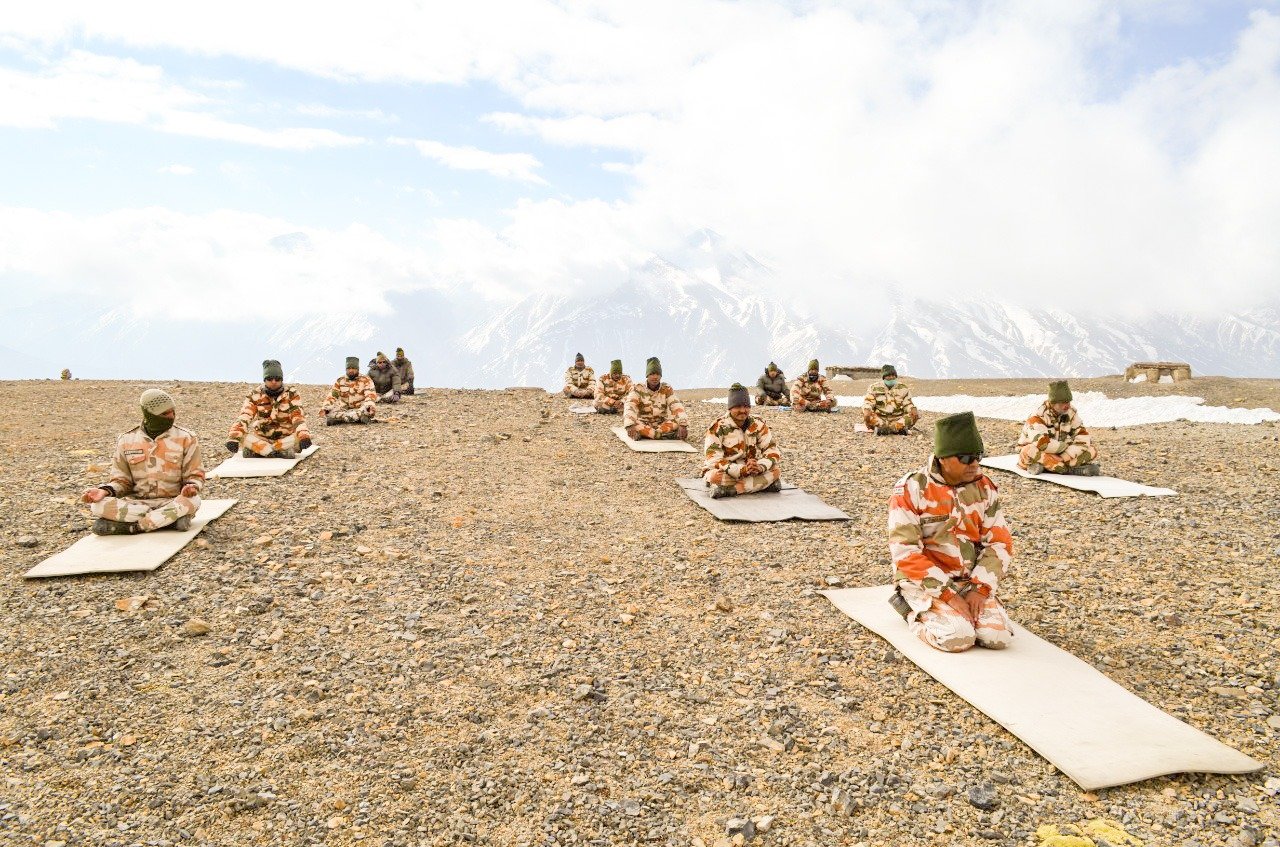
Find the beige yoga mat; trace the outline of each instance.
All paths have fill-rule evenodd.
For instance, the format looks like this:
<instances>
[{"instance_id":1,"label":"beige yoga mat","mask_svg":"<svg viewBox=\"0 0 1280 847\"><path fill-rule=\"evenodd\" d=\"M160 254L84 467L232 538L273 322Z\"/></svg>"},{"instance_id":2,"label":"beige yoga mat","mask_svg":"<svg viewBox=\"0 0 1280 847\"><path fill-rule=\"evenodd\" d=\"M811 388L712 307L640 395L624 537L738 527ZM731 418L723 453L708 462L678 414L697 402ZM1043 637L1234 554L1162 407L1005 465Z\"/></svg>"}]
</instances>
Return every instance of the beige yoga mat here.
<instances>
[{"instance_id":1,"label":"beige yoga mat","mask_svg":"<svg viewBox=\"0 0 1280 847\"><path fill-rule=\"evenodd\" d=\"M981 461L981 466L1007 471L1028 479L1050 482L1077 490L1093 492L1105 498L1118 498L1144 496L1175 496L1177 492L1171 489L1148 486L1108 476L1087 477L1044 472L1035 476L1018 467L1018 455L1008 455L986 458Z\"/></svg>"},{"instance_id":2,"label":"beige yoga mat","mask_svg":"<svg viewBox=\"0 0 1280 847\"><path fill-rule=\"evenodd\" d=\"M294 459L272 458L248 458L239 453L233 455L209 472L208 478L232 478L275 477L282 476L304 459L312 455L320 448L315 444L301 452Z\"/></svg>"},{"instance_id":3,"label":"beige yoga mat","mask_svg":"<svg viewBox=\"0 0 1280 847\"><path fill-rule=\"evenodd\" d=\"M849 516L840 510L827 504L819 498L785 482L779 492L749 494L717 499L713 499L703 478L676 479L677 484L691 500L708 511L722 521L771 522L795 519L816 521L829 520L848 520Z\"/></svg>"},{"instance_id":4,"label":"beige yoga mat","mask_svg":"<svg viewBox=\"0 0 1280 847\"><path fill-rule=\"evenodd\" d=\"M130 536L103 536L89 535L80 539L69 548L47 559L26 572L25 578L40 578L98 573L110 573L154 570L176 554L199 534L209 522L221 516L236 503L236 499L215 499L202 502L189 530L182 532L166 529Z\"/></svg>"},{"instance_id":5,"label":"beige yoga mat","mask_svg":"<svg viewBox=\"0 0 1280 847\"><path fill-rule=\"evenodd\" d=\"M1011 646L998 652L977 647L956 655L931 648L910 633L904 620L887 602L892 586L822 591L841 611L885 639L920 668L1008 730L1087 791L1183 772L1248 773L1262 769L1262 764L1164 712L1120 686L1083 661L1015 624Z\"/></svg>"},{"instance_id":6,"label":"beige yoga mat","mask_svg":"<svg viewBox=\"0 0 1280 847\"><path fill-rule=\"evenodd\" d=\"M612 427L612 432L621 440L634 451L658 453L663 452L686 452L695 453L699 452L696 448L684 441L676 439L663 439L657 440L651 439L633 440L627 435L625 427Z\"/></svg>"}]
</instances>

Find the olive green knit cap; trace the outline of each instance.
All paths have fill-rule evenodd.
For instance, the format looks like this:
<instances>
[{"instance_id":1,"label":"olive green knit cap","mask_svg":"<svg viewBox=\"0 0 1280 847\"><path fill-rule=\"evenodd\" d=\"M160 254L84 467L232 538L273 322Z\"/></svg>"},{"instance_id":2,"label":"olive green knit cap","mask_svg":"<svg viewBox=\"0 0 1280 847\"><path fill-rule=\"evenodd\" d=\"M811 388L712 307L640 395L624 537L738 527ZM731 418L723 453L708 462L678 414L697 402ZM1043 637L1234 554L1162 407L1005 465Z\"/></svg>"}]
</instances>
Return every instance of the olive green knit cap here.
<instances>
[{"instance_id":1,"label":"olive green knit cap","mask_svg":"<svg viewBox=\"0 0 1280 847\"><path fill-rule=\"evenodd\" d=\"M974 414L970 411L945 416L936 421L934 431L934 455L941 458L965 454L981 455L984 451L983 443L977 427Z\"/></svg>"},{"instance_id":2,"label":"olive green knit cap","mask_svg":"<svg viewBox=\"0 0 1280 847\"><path fill-rule=\"evenodd\" d=\"M1073 396L1068 381L1056 381L1049 383L1048 392L1048 398L1050 403L1055 403L1072 402Z\"/></svg>"},{"instance_id":3,"label":"olive green knit cap","mask_svg":"<svg viewBox=\"0 0 1280 847\"><path fill-rule=\"evenodd\" d=\"M819 370L819 363L816 358L811 360L808 364L808 371L815 371Z\"/></svg>"},{"instance_id":4,"label":"olive green knit cap","mask_svg":"<svg viewBox=\"0 0 1280 847\"><path fill-rule=\"evenodd\" d=\"M650 357L646 363L646 376L662 374L662 367L660 361L657 357Z\"/></svg>"},{"instance_id":5,"label":"olive green knit cap","mask_svg":"<svg viewBox=\"0 0 1280 847\"><path fill-rule=\"evenodd\" d=\"M282 367L279 361L269 359L263 361L262 365L263 371L263 380L275 378L276 379L283 379L283 372Z\"/></svg>"},{"instance_id":6,"label":"olive green knit cap","mask_svg":"<svg viewBox=\"0 0 1280 847\"><path fill-rule=\"evenodd\" d=\"M617 359L611 361L610 369L610 373L615 376L623 373L622 361Z\"/></svg>"}]
</instances>

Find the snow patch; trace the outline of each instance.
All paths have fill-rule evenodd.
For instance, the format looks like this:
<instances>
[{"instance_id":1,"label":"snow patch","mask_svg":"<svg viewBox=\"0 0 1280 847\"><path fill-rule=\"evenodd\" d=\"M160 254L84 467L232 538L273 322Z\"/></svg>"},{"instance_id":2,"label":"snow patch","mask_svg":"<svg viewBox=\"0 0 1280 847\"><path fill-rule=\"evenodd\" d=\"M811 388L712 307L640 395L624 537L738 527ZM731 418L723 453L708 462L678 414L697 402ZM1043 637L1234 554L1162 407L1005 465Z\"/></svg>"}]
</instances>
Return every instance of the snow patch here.
<instances>
[{"instance_id":1,"label":"snow patch","mask_svg":"<svg viewBox=\"0 0 1280 847\"><path fill-rule=\"evenodd\" d=\"M1280 414L1268 408L1245 409L1203 405L1204 398L1189 396L1151 396L1111 399L1101 392L1085 392L1074 397L1073 401L1085 425L1095 428L1129 426L1185 420L1192 422L1248 424L1280 420ZM957 395L914 398L917 407L923 410L942 413L973 411L976 416L1022 422L1036 410L1045 398L1040 394L1020 396L977 397Z\"/></svg>"}]
</instances>

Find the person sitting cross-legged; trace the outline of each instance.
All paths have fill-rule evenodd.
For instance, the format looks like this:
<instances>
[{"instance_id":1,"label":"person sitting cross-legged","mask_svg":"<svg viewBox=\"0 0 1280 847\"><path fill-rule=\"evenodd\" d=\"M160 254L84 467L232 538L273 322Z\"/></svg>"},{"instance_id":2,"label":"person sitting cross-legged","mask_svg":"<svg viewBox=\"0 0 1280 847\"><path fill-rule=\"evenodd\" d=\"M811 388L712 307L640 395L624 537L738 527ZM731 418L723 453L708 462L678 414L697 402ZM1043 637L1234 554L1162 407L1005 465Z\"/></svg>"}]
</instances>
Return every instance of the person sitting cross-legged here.
<instances>
[{"instance_id":1,"label":"person sitting cross-legged","mask_svg":"<svg viewBox=\"0 0 1280 847\"><path fill-rule=\"evenodd\" d=\"M226 447L232 454L240 450L245 457L294 459L298 451L308 449L312 443L303 411L301 397L295 389L285 386L280 361L267 359L263 364L263 384L249 393L245 400L238 418L228 433Z\"/></svg>"},{"instance_id":2,"label":"person sitting cross-legged","mask_svg":"<svg viewBox=\"0 0 1280 847\"><path fill-rule=\"evenodd\" d=\"M728 414L714 421L709 427L704 439L704 462L702 471L713 498L781 491L780 452L766 423L762 418L751 415L751 400L748 390L736 382L730 389L728 400Z\"/></svg>"},{"instance_id":3,"label":"person sitting cross-legged","mask_svg":"<svg viewBox=\"0 0 1280 847\"><path fill-rule=\"evenodd\" d=\"M645 381L635 383L627 396L624 409L623 425L629 437L634 440L649 439L686 439L688 434L688 419L684 406L670 385L662 381L662 365L655 356L647 360Z\"/></svg>"}]
</instances>

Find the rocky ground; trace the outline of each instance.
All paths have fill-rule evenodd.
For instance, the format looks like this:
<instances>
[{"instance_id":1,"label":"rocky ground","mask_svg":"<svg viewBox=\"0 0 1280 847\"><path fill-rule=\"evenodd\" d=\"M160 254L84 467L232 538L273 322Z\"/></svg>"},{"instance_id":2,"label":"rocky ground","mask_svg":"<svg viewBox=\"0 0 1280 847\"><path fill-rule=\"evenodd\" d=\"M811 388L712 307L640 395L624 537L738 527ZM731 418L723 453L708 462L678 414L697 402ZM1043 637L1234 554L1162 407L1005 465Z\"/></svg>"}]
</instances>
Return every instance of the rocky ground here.
<instances>
[{"instance_id":1,"label":"rocky ground","mask_svg":"<svg viewBox=\"0 0 1280 847\"><path fill-rule=\"evenodd\" d=\"M84 534L89 522L74 497L103 478L115 433L133 425L142 382L5 383L12 411L0 421L0 657L0 843L17 845L312 844L437 845L802 845L1031 844L1037 826L1111 818L1149 845L1278 845L1280 594L1273 567L1280 550L1280 427L1176 424L1096 432L1110 473L1179 489L1179 498L1113 501L999 474L1020 563L1005 596L1014 616L1155 704L1267 764L1255 776L1177 776L1086 794L1022 744L835 610L816 590L885 582L884 504L894 481L928 454L925 437L882 439L852 433L853 417L766 412L785 451L786 477L853 515L851 523L722 525L682 496L672 479L694 469L697 456L630 453L608 433L611 418L570 416L565 400L537 391L426 390L373 427L316 428L321 451L282 479L213 481L207 496L240 498L237 506L156 573L24 582L24 570ZM182 423L198 430L213 465L246 385L170 383ZM1219 404L1278 407L1275 382L1202 379L1184 387ZM920 383L918 394L1039 391L1037 381ZM990 450L1013 443L1015 423L981 421ZM1117 377L1105 388L1115 394L1171 391L1185 386L1126 386ZM719 409L691 401L694 428L705 426Z\"/></svg>"}]
</instances>

